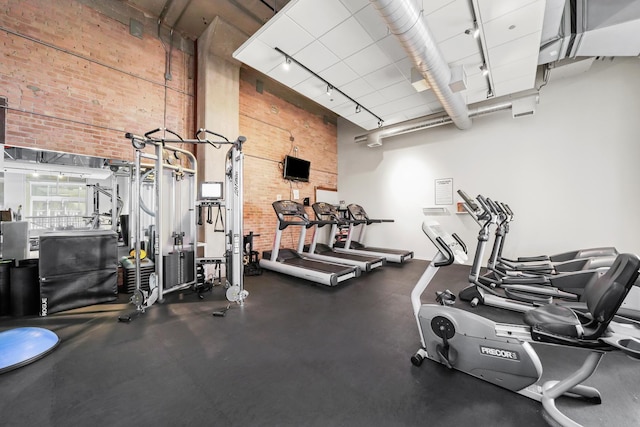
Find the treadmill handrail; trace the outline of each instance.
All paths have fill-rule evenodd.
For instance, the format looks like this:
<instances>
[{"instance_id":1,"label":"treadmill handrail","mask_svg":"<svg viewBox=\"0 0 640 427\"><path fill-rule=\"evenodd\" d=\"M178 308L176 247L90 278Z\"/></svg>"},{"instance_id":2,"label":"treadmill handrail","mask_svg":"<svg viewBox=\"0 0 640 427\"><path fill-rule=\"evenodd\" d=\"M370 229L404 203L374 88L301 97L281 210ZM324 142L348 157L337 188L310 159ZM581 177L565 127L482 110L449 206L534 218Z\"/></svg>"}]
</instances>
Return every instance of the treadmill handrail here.
<instances>
[{"instance_id":1,"label":"treadmill handrail","mask_svg":"<svg viewBox=\"0 0 640 427\"><path fill-rule=\"evenodd\" d=\"M280 222L279 220L279 226L278 226L280 230L284 230L287 227L291 225L307 226L307 222L305 221L285 221L281 220Z\"/></svg>"},{"instance_id":2,"label":"treadmill handrail","mask_svg":"<svg viewBox=\"0 0 640 427\"><path fill-rule=\"evenodd\" d=\"M316 225L319 227L323 227L325 225L331 225L339 223L337 221L323 220L309 220L307 223L306 227L309 228Z\"/></svg>"},{"instance_id":3,"label":"treadmill handrail","mask_svg":"<svg viewBox=\"0 0 640 427\"><path fill-rule=\"evenodd\" d=\"M368 224L377 223L391 223L396 222L392 219L368 219L367 222Z\"/></svg>"}]
</instances>

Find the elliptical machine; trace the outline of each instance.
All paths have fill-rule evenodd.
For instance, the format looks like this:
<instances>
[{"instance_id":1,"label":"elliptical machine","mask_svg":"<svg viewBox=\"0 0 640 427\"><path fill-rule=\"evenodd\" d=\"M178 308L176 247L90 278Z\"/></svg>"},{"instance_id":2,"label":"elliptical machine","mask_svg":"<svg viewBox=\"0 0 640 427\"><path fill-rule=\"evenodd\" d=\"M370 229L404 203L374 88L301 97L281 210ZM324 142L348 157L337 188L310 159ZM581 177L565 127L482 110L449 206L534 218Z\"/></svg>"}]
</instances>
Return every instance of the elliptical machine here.
<instances>
[{"instance_id":1,"label":"elliptical machine","mask_svg":"<svg viewBox=\"0 0 640 427\"><path fill-rule=\"evenodd\" d=\"M490 261L487 274L481 274L481 264L489 239L490 227L495 225L498 229L499 214L493 207L492 201L479 195L476 199L480 207L461 190L457 191L465 201L464 207L473 217L480 226L476 251L469 278L470 286L460 291L459 295L460 299L467 301L473 306L481 304L522 312L527 311L537 306L551 303L560 300L575 303L574 308L578 308L584 302L583 293L585 288L588 284L597 280L605 272L606 268L600 268L566 272L549 272L543 274L548 267L538 269L536 274L533 270L527 271L502 271L494 267ZM496 253L494 249L492 256Z\"/></svg>"},{"instance_id":2,"label":"elliptical machine","mask_svg":"<svg viewBox=\"0 0 640 427\"><path fill-rule=\"evenodd\" d=\"M601 396L597 389L581 384L594 373L602 357L609 351L620 350L632 358L640 360L640 330L637 326L612 322L614 315L638 277L640 259L633 254L620 254L607 272L585 290L589 313L583 314L558 305L546 305L527 312L524 317L525 325L497 323L473 313L453 307L454 294L447 292L438 295L439 304L421 304L421 296L440 267L467 261L466 248L459 237L449 235L436 221L424 222L422 228L439 251L411 292L411 300L421 340L421 347L410 360L416 366L420 366L425 357L540 402L549 417L558 425L576 427L580 425L560 412L555 405L555 399L561 396L583 398L592 403L601 403ZM589 354L580 368L564 380L539 383L542 373L542 363L531 345L533 341L545 344L575 347L587 350Z\"/></svg>"},{"instance_id":3,"label":"elliptical machine","mask_svg":"<svg viewBox=\"0 0 640 427\"><path fill-rule=\"evenodd\" d=\"M496 202L495 205L501 216L500 223L496 230L493 250L490 259L490 263L494 265L502 264L505 269L525 271L531 268L532 263L539 263L541 262L550 264L555 272L566 272L609 267L618 254L616 247L599 247L575 250L553 255L544 255L529 257L519 257L516 259L505 258L502 254L506 237L509 232L510 224L514 218L514 214L510 207L505 203Z\"/></svg>"}]
</instances>

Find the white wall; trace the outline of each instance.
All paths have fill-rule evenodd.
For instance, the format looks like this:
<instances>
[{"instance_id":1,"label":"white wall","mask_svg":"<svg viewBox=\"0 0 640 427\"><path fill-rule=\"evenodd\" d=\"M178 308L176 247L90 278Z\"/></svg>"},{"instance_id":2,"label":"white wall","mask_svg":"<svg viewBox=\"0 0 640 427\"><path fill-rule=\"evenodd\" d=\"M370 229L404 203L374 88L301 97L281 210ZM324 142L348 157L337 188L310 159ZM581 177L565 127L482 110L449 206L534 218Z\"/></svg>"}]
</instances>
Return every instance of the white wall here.
<instances>
[{"instance_id":1,"label":"white wall","mask_svg":"<svg viewBox=\"0 0 640 427\"><path fill-rule=\"evenodd\" d=\"M414 250L417 258L430 259L436 252L419 229L424 217L422 207L434 206L434 179L454 178L454 190L461 188L471 196L481 194L509 204L516 214L504 252L504 256L551 254L582 247L615 246L621 251L640 254L640 101L640 59L626 58L613 61L596 61L588 72L570 78L550 81L540 92L540 102L534 115L513 119L510 110L476 118L471 129L463 131L449 125L382 140L384 146L375 148L355 144L352 138L365 132L341 118L338 124L338 191L340 199L362 205L371 217L395 219L395 223L370 226L366 244ZM467 243L473 256L478 228L469 215L452 215L436 217L451 232L457 232ZM452 213L459 198L454 194L454 205L447 206Z\"/></svg>"}]
</instances>

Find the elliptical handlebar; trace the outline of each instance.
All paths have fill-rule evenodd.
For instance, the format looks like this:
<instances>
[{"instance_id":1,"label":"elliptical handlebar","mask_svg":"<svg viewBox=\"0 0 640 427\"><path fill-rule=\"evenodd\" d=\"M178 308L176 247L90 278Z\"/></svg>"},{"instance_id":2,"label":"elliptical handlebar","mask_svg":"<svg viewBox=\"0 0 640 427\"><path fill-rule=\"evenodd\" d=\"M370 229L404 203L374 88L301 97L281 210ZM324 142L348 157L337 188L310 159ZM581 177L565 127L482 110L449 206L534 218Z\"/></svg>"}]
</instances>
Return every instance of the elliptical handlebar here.
<instances>
[{"instance_id":1,"label":"elliptical handlebar","mask_svg":"<svg viewBox=\"0 0 640 427\"><path fill-rule=\"evenodd\" d=\"M494 216L498 216L499 214L499 210L495 202L490 198L485 198L483 197L491 214Z\"/></svg>"},{"instance_id":2,"label":"elliptical handlebar","mask_svg":"<svg viewBox=\"0 0 640 427\"><path fill-rule=\"evenodd\" d=\"M487 197L487 201L488 201L492 209L492 211L496 217L496 222L501 226L507 225L510 221L509 216L506 211L502 208L502 204L491 199Z\"/></svg>"},{"instance_id":3,"label":"elliptical handlebar","mask_svg":"<svg viewBox=\"0 0 640 427\"><path fill-rule=\"evenodd\" d=\"M481 207L482 211L478 216L478 219L483 220L489 222L493 221L495 216L490 206L488 201L482 195L478 195L476 199L479 203Z\"/></svg>"},{"instance_id":4,"label":"elliptical handlebar","mask_svg":"<svg viewBox=\"0 0 640 427\"><path fill-rule=\"evenodd\" d=\"M493 213L497 215L501 213L502 211L499 206L496 202L489 198L487 198L488 203L491 208Z\"/></svg>"},{"instance_id":5,"label":"elliptical handlebar","mask_svg":"<svg viewBox=\"0 0 640 427\"><path fill-rule=\"evenodd\" d=\"M462 198L467 206L476 213L479 209L479 208L472 198L471 199L462 189L460 189L456 191Z\"/></svg>"},{"instance_id":6,"label":"elliptical handlebar","mask_svg":"<svg viewBox=\"0 0 640 427\"><path fill-rule=\"evenodd\" d=\"M513 220L513 215L511 211L511 214L506 204L502 202L498 202L498 205L504 217L504 222L508 224Z\"/></svg>"},{"instance_id":7,"label":"elliptical handlebar","mask_svg":"<svg viewBox=\"0 0 640 427\"><path fill-rule=\"evenodd\" d=\"M510 220L513 220L514 214L514 213L511 209L508 204L504 203L503 204L503 205L506 211L510 217Z\"/></svg>"}]
</instances>

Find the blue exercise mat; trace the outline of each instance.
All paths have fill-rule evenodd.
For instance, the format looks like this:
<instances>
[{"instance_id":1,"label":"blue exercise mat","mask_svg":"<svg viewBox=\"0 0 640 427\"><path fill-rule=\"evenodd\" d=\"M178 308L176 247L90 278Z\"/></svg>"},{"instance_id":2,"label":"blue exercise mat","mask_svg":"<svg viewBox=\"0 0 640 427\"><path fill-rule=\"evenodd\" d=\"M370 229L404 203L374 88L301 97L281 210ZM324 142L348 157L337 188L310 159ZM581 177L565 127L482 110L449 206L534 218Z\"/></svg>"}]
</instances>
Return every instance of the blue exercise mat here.
<instances>
[{"instance_id":1,"label":"blue exercise mat","mask_svg":"<svg viewBox=\"0 0 640 427\"><path fill-rule=\"evenodd\" d=\"M0 332L0 374L4 373L31 363L43 357L53 350L60 341L58 336L53 332L44 328L32 327L24 327Z\"/></svg>"}]
</instances>

